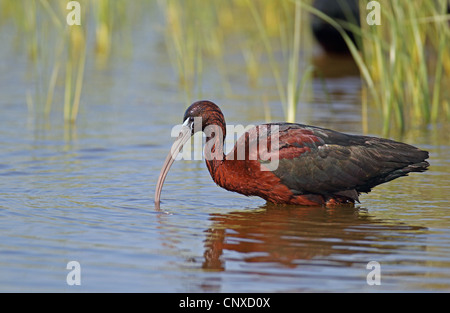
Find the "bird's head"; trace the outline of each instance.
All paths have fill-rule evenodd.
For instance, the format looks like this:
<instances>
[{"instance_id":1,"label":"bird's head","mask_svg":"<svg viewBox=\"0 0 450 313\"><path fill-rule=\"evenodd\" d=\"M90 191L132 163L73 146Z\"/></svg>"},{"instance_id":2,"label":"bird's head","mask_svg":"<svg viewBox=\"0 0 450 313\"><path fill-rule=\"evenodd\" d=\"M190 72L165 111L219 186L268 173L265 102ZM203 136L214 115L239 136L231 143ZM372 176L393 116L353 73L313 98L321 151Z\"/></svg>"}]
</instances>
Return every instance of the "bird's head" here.
<instances>
[{"instance_id":1,"label":"bird's head","mask_svg":"<svg viewBox=\"0 0 450 313\"><path fill-rule=\"evenodd\" d=\"M205 131L205 128L211 125L217 125L221 126L225 124L224 117L220 109L217 105L210 101L204 100L195 102L190 106L186 109L183 119L183 126L189 127L191 130L191 135L193 135L199 131Z\"/></svg>"},{"instance_id":2,"label":"bird's head","mask_svg":"<svg viewBox=\"0 0 450 313\"><path fill-rule=\"evenodd\" d=\"M204 100L202 101L198 101L189 106L185 112L183 119L183 124L177 139L172 146L171 150L166 159L161 170L158 180L155 193L155 203L158 205L160 201L160 197L163 184L168 172L176 157L190 137L199 131L206 132L207 137L211 136L211 132L208 132L208 126L214 126L216 130L211 131L213 132L217 132L217 126L220 127L222 138L225 138L226 130L224 117L219 107L211 101Z\"/></svg>"}]
</instances>

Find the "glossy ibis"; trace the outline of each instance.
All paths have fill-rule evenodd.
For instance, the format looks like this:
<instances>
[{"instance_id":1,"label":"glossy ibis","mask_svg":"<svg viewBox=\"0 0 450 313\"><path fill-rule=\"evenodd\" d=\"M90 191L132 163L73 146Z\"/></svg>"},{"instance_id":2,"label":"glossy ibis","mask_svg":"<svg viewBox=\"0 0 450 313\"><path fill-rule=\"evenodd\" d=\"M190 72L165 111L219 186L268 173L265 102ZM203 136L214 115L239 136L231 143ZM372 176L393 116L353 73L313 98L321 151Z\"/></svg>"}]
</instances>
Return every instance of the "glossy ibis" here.
<instances>
[{"instance_id":1,"label":"glossy ibis","mask_svg":"<svg viewBox=\"0 0 450 313\"><path fill-rule=\"evenodd\" d=\"M164 163L156 186L155 203L159 205L162 187L166 176L176 156L183 146L196 131L206 132L205 157L207 167L215 183L224 188L248 196L257 196L276 204L320 205L353 205L361 192L370 192L373 187L413 172L424 172L430 164L426 161L428 153L410 145L386 139L366 136L350 135L319 127L289 123L271 123L252 128L239 138L231 152L225 156L223 146L226 130L225 119L219 107L210 101L199 101L192 104L185 112L181 131ZM267 170L267 154L278 160L277 167ZM251 143L256 139L266 143L258 146ZM208 131L209 126L214 126L213 131Z\"/></svg>"}]
</instances>

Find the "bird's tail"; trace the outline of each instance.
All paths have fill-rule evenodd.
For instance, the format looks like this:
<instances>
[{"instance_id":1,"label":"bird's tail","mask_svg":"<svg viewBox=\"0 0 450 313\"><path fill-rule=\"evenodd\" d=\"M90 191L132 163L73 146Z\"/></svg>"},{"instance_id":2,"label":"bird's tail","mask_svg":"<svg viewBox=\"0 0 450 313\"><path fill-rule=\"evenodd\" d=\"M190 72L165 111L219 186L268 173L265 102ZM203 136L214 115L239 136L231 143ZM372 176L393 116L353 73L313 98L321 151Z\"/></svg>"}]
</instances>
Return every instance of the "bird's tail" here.
<instances>
[{"instance_id":1,"label":"bird's tail","mask_svg":"<svg viewBox=\"0 0 450 313\"><path fill-rule=\"evenodd\" d=\"M369 192L373 187L393 180L400 177L405 176L412 172L423 172L427 170L430 165L426 160L429 156L428 152L406 144L387 140L378 139L380 142L384 149L377 150L380 154L379 159L382 159L383 168L382 172L385 172L371 179L363 186L357 189L358 192Z\"/></svg>"},{"instance_id":2,"label":"bird's tail","mask_svg":"<svg viewBox=\"0 0 450 313\"><path fill-rule=\"evenodd\" d=\"M411 172L423 172L427 170L430 164L426 161L422 161L417 163L411 164L403 168L398 169L390 173L385 177L384 178L384 182L387 182L402 176L406 176ZM427 156L428 158L428 154L427 152Z\"/></svg>"}]
</instances>

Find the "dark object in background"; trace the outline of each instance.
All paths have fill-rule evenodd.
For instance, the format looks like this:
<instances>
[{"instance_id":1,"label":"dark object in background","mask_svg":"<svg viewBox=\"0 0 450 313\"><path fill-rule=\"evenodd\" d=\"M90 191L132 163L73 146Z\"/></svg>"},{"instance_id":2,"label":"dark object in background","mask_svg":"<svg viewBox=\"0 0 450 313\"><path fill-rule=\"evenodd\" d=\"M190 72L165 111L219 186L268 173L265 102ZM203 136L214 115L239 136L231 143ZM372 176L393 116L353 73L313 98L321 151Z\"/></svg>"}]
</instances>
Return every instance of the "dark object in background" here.
<instances>
[{"instance_id":1,"label":"dark object in background","mask_svg":"<svg viewBox=\"0 0 450 313\"><path fill-rule=\"evenodd\" d=\"M339 20L352 23L356 23L360 27L360 19L359 0L315 0L313 4L314 7L338 22ZM343 38L335 28L317 16L313 15L312 18L312 27L313 35L327 53L344 54L350 53L348 47ZM354 33L346 29L346 32L355 44L357 44ZM447 14L450 13L450 0L448 0L447 10Z\"/></svg>"},{"instance_id":2,"label":"dark object in background","mask_svg":"<svg viewBox=\"0 0 450 313\"><path fill-rule=\"evenodd\" d=\"M359 0L315 0L313 4L314 7L338 22L340 21L344 21L352 23L356 23L360 27L360 21ZM312 18L312 27L313 35L326 52L330 53L343 54L349 53L349 50L343 38L335 28L317 16L313 15ZM350 37L355 44L356 42L354 34L347 29L346 32Z\"/></svg>"}]
</instances>

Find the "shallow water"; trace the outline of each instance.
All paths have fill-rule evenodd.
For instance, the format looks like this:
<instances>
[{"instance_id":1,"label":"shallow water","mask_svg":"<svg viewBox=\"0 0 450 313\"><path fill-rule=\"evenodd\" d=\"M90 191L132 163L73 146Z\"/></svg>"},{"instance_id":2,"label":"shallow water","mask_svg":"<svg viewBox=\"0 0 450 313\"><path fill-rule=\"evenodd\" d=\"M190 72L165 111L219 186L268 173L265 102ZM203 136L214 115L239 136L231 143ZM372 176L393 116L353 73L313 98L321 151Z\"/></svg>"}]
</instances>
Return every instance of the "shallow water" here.
<instances>
[{"instance_id":1,"label":"shallow water","mask_svg":"<svg viewBox=\"0 0 450 313\"><path fill-rule=\"evenodd\" d=\"M361 203L354 208L329 209L318 207L272 206L257 198L249 198L220 189L212 182L203 161L182 161L174 163L163 189L161 211L154 210L153 193L161 165L172 144L171 128L182 121L183 97L158 35L147 35L148 41L136 41L130 56L114 55L107 68L97 71L89 59L80 115L76 125L63 125L61 109L56 105L49 120L37 118L26 107L26 93L33 85L24 53L8 46L0 48L0 59L10 61L1 64L0 133L0 291L49 291L64 292L87 291L203 292L283 292L316 291L374 292L381 291L450 291L450 221L448 192L450 168L448 126L413 133L400 139L430 151L430 170L377 187L372 193L361 196ZM334 102L330 106L321 94L322 81L315 82L315 102L300 107L299 121L354 133L361 133L358 77L343 77L326 80ZM220 103L229 123L255 124L264 120L264 112L253 94L259 92L236 81L234 87L245 95L237 100L220 93L220 80L207 70L206 75L212 87L203 95ZM68 261L78 261L81 267L81 286L69 286L66 281ZM371 270L366 268L370 260L380 263L381 285L368 285L367 276ZM281 109L274 99L271 103L273 121L283 119ZM5 40L11 40L4 27L0 32Z\"/></svg>"}]
</instances>

